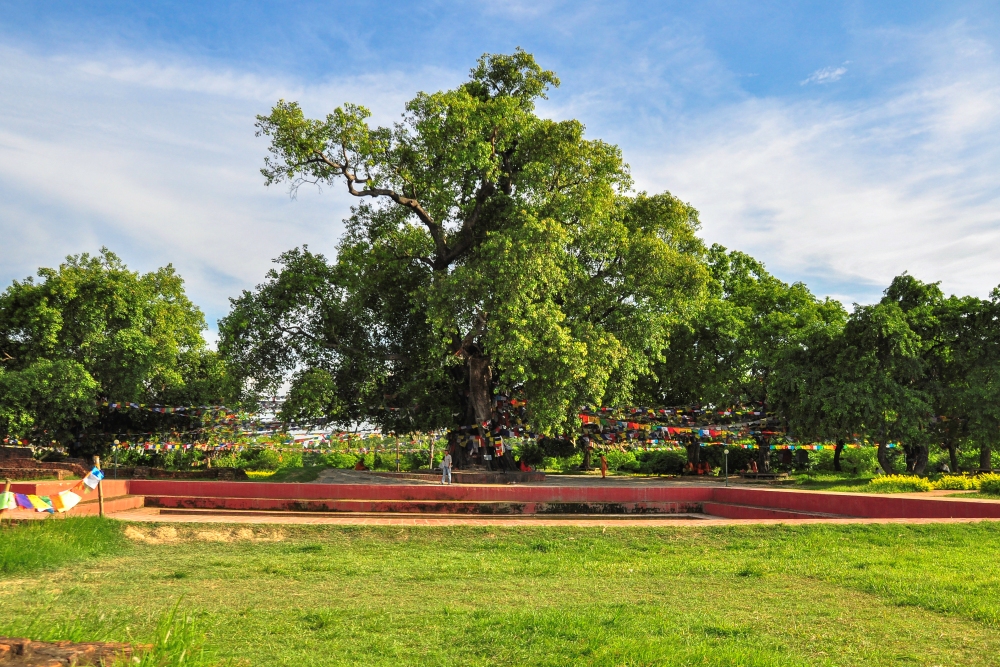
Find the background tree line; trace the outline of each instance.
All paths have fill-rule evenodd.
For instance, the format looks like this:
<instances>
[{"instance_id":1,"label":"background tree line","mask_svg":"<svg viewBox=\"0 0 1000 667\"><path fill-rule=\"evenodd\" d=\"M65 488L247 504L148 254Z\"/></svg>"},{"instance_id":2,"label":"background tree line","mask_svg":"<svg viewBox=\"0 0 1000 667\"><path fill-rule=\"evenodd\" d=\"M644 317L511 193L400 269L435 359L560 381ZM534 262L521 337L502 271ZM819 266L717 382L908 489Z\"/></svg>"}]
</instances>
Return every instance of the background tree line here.
<instances>
[{"instance_id":1,"label":"background tree line","mask_svg":"<svg viewBox=\"0 0 1000 667\"><path fill-rule=\"evenodd\" d=\"M579 405L656 405L761 403L801 440L878 442L880 463L889 470L889 441L903 445L909 470L923 471L932 444L948 448L979 447L985 468L997 434L998 298L945 297L937 285L897 276L880 302L846 311L838 301L817 298L801 283L785 284L746 254L702 243L697 210L668 193L636 192L618 147L586 137L581 122L540 117L534 107L559 80L520 49L511 55L483 55L464 84L452 90L417 94L392 127L371 127L366 108L348 103L322 119L308 119L297 103L280 101L256 126L271 147L262 172L267 184L327 184L358 198L332 261L303 247L283 253L262 284L232 299L232 310L219 324L219 351L210 351L203 340L204 318L184 294L182 282L170 266L145 276L128 271L111 252L67 258L67 263L9 287L0 298L0 434L96 451L109 444L108 433L191 429L175 416L101 411L101 399L166 404L246 404L289 387L281 418L349 425L368 423L396 433L486 422L494 393L522 393L529 401L529 421L541 434L574 433Z\"/></svg>"}]
</instances>

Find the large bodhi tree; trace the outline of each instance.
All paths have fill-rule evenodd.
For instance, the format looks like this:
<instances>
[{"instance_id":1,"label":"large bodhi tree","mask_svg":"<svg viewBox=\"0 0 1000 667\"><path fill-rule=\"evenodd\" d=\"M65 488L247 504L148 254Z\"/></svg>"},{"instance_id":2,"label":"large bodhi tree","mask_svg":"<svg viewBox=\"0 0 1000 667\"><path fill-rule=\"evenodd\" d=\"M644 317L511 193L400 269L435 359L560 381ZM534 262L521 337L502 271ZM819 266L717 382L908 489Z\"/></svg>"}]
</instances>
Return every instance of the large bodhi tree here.
<instances>
[{"instance_id":1,"label":"large bodhi tree","mask_svg":"<svg viewBox=\"0 0 1000 667\"><path fill-rule=\"evenodd\" d=\"M522 388L529 400L531 423L543 433L566 427L580 403L629 401L635 384L667 346L668 332L702 296L706 276L696 210L669 195L632 194L630 175L617 146L585 138L582 123L541 118L534 106L558 80L520 49L513 55L483 55L466 83L450 91L418 95L407 104L401 121L391 127L370 127L366 108L348 103L323 119L308 119L297 103L281 101L256 126L272 142L263 172L267 183L288 182L293 191L305 183L335 186L364 201L353 210L333 264L303 248L285 253L264 284L234 300L231 314L220 323L221 348L244 372L248 388L270 392L292 377L285 417L328 418L341 423L364 420L400 431L490 420L493 391Z\"/></svg>"}]
</instances>

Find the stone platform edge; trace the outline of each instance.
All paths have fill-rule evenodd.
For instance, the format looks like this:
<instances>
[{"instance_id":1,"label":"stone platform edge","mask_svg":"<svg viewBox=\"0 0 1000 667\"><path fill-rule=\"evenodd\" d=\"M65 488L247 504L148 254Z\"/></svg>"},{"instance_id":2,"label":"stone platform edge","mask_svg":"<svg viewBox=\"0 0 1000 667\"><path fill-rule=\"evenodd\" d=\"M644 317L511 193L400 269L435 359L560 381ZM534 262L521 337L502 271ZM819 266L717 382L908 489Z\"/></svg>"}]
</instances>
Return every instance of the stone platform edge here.
<instances>
[{"instance_id":1,"label":"stone platform edge","mask_svg":"<svg viewBox=\"0 0 1000 667\"><path fill-rule=\"evenodd\" d=\"M183 480L106 480L104 490L106 499L123 496L146 497L274 499L294 500L413 501L446 501L544 503L646 503L650 502L719 503L771 510L836 515L843 517L882 519L983 518L1000 519L1000 502L980 499L928 498L774 489L754 489L733 487L679 486L644 487L602 486L573 487L557 486L473 486L386 485L199 481ZM12 491L50 496L77 483L49 481L33 483L13 483ZM96 493L91 492L85 499L96 500Z\"/></svg>"}]
</instances>

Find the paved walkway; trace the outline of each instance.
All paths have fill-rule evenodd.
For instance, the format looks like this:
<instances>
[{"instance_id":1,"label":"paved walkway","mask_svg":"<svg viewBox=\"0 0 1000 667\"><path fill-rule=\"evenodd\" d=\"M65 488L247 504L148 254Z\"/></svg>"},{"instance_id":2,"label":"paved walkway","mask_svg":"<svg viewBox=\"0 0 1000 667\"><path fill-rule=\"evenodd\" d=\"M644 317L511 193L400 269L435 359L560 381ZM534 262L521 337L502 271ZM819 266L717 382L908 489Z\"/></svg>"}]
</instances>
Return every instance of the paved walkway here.
<instances>
[{"instance_id":1,"label":"paved walkway","mask_svg":"<svg viewBox=\"0 0 1000 667\"><path fill-rule=\"evenodd\" d=\"M253 512L187 511L182 514L160 514L157 508L142 508L115 513L112 518L136 522L263 524L286 525L353 525L412 526L509 526L636 527L664 527L693 528L710 526L760 525L788 524L792 525L811 524L889 524L972 523L991 519L882 519L860 518L830 519L727 519L701 514L686 514L681 518L620 516L570 515L544 518L532 517L430 516L402 514L336 514L281 512Z\"/></svg>"}]
</instances>

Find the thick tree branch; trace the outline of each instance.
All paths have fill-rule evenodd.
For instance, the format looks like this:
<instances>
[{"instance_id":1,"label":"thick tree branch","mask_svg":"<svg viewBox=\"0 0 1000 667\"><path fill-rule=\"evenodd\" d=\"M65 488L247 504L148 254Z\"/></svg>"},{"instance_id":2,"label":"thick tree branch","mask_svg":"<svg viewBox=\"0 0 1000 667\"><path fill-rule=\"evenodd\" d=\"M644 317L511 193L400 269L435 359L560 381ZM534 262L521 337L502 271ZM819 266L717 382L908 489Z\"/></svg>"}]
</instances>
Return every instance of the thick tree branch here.
<instances>
[{"instance_id":1,"label":"thick tree branch","mask_svg":"<svg viewBox=\"0 0 1000 667\"><path fill-rule=\"evenodd\" d=\"M440 261L448 256L449 250L446 244L442 228L424 208L416 198L407 197L391 189L365 187L360 190L356 188L356 184L369 184L370 178L359 178L356 172L351 166L346 153L346 148L342 148L342 163L334 160L324 153L316 151L314 158L308 162L324 164L334 170L334 174L343 176L346 181L349 194L358 197L387 197L396 203L409 209L422 221L429 231L435 244L436 253Z\"/></svg>"},{"instance_id":2,"label":"thick tree branch","mask_svg":"<svg viewBox=\"0 0 1000 667\"><path fill-rule=\"evenodd\" d=\"M449 265L457 259L464 255L473 244L475 239L475 231L484 207L487 201L497 190L493 183L484 181L477 191L473 209L467 218L463 221L463 225L458 234L458 240L445 257L445 261Z\"/></svg>"},{"instance_id":3,"label":"thick tree branch","mask_svg":"<svg viewBox=\"0 0 1000 667\"><path fill-rule=\"evenodd\" d=\"M458 356L470 357L470 349L475 339L482 334L486 326L486 316L481 312L477 312L475 321L473 326L467 334L457 345L454 342L452 346L456 347L454 354Z\"/></svg>"}]
</instances>

